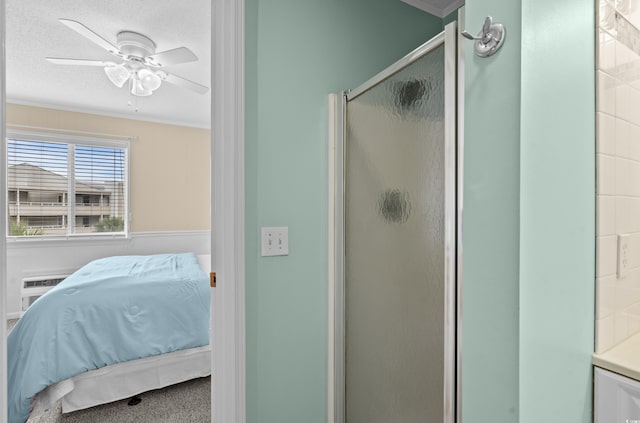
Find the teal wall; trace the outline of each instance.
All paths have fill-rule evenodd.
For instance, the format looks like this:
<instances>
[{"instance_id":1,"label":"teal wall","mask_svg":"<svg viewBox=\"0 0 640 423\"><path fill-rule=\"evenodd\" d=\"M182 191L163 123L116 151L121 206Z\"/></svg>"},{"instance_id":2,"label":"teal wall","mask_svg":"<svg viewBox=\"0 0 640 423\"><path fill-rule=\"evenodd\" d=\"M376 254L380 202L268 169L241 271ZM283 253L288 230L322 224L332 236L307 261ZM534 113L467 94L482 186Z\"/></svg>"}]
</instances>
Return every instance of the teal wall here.
<instances>
[{"instance_id":1,"label":"teal wall","mask_svg":"<svg viewBox=\"0 0 640 423\"><path fill-rule=\"evenodd\" d=\"M591 422L591 362L594 334L595 179L594 2L581 0L466 0L466 27L476 28L488 13L507 26L507 40L502 50L491 59L477 59L468 47L465 52L465 179L463 331L463 422L552 422Z\"/></svg>"},{"instance_id":2,"label":"teal wall","mask_svg":"<svg viewBox=\"0 0 640 423\"><path fill-rule=\"evenodd\" d=\"M247 423L326 423L327 374L327 94L347 88L354 88L442 30L442 21L399 1L381 0L288 0L270 1L246 0L246 258L247 358ZM265 258L259 257L259 231L261 226L289 226L290 256Z\"/></svg>"},{"instance_id":3,"label":"teal wall","mask_svg":"<svg viewBox=\"0 0 640 423\"><path fill-rule=\"evenodd\" d=\"M476 34L488 14L507 26L507 39L500 51L487 60L474 56L471 42L465 42L465 95L463 272L462 393L462 409L463 423L516 423L518 419L518 353L519 244L520 106L521 99L520 84L521 71L520 54L520 2L512 0L466 0L466 29Z\"/></svg>"},{"instance_id":4,"label":"teal wall","mask_svg":"<svg viewBox=\"0 0 640 423\"><path fill-rule=\"evenodd\" d=\"M594 270L594 113L593 2L581 0L466 0L466 27L475 33L488 13L508 26L508 38L502 50L490 59L475 58L468 42L465 46L465 121L463 309L463 421L487 423L590 422L591 397L590 356L593 346ZM327 93L355 87L439 31L443 22L396 1L382 0L284 0L269 2L246 0L246 118L247 322L247 422L326 422L327 381L326 182ZM290 227L290 256L259 258L259 227L281 225Z\"/></svg>"},{"instance_id":5,"label":"teal wall","mask_svg":"<svg viewBox=\"0 0 640 423\"><path fill-rule=\"evenodd\" d=\"M520 186L520 423L555 422L591 422L592 383L591 356L594 347L595 225L595 1L573 0L524 0L522 10L522 80Z\"/></svg>"}]
</instances>

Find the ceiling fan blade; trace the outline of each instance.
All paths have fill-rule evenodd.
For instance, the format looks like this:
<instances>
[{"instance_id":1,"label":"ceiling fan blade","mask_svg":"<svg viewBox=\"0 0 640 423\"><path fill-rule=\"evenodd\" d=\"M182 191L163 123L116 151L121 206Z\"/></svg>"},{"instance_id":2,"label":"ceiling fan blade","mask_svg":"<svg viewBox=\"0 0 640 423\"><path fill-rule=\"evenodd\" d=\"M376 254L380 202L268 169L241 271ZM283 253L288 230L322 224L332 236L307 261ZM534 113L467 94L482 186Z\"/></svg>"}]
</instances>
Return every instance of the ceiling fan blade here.
<instances>
[{"instance_id":1,"label":"ceiling fan blade","mask_svg":"<svg viewBox=\"0 0 640 423\"><path fill-rule=\"evenodd\" d=\"M106 50L110 53L117 56L121 57L125 56L117 47L97 34L87 27L81 23L76 21L62 18L58 20L65 25L91 41Z\"/></svg>"},{"instance_id":2,"label":"ceiling fan blade","mask_svg":"<svg viewBox=\"0 0 640 423\"><path fill-rule=\"evenodd\" d=\"M164 72L159 71L157 73L160 78L164 81L168 82L177 86L191 90L200 94L204 94L208 92L209 88L205 86L187 79L171 74Z\"/></svg>"},{"instance_id":3,"label":"ceiling fan blade","mask_svg":"<svg viewBox=\"0 0 640 423\"><path fill-rule=\"evenodd\" d=\"M146 60L149 65L159 67L197 61L198 57L189 49L185 47L181 47L155 54L146 57Z\"/></svg>"},{"instance_id":4,"label":"ceiling fan blade","mask_svg":"<svg viewBox=\"0 0 640 423\"><path fill-rule=\"evenodd\" d=\"M50 62L55 64L68 65L93 66L102 66L102 67L116 64L114 62L94 60L75 59L67 58L62 58L46 57L45 59Z\"/></svg>"}]
</instances>

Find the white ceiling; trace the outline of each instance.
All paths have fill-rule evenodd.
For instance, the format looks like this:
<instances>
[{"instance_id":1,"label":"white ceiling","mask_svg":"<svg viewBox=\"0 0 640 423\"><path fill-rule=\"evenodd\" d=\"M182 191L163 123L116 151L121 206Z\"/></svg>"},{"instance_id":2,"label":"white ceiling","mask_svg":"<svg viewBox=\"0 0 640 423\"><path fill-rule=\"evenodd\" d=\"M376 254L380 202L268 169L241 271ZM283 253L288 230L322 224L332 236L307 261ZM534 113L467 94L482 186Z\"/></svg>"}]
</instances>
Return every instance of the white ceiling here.
<instances>
[{"instance_id":1,"label":"white ceiling","mask_svg":"<svg viewBox=\"0 0 640 423\"><path fill-rule=\"evenodd\" d=\"M132 97L125 86L119 89L109 81L101 67L52 65L43 58L48 56L102 60L115 60L115 57L59 22L58 17L79 21L110 42L116 45L116 34L125 29L145 34L156 43L158 52L184 46L192 50L200 61L165 67L163 70L211 87L211 59L210 38L211 4L209 0L6 0L6 66L7 101L118 116L130 118L210 128L211 89L205 96L165 82L151 97ZM138 112L134 111L137 99Z\"/></svg>"}]
</instances>

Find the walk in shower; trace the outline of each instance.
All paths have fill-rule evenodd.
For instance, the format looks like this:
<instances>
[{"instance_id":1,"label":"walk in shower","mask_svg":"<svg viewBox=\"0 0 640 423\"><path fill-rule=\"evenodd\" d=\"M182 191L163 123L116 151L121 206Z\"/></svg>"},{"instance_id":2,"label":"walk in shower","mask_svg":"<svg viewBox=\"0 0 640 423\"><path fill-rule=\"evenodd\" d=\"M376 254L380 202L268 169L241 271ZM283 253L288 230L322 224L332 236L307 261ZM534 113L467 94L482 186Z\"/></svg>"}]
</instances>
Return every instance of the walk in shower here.
<instances>
[{"instance_id":1,"label":"walk in shower","mask_svg":"<svg viewBox=\"0 0 640 423\"><path fill-rule=\"evenodd\" d=\"M344 93L338 106L336 156L336 195L335 390L335 421L342 423L404 422L411 423L454 422L456 414L456 191L457 178L456 133L457 36L454 22L443 32L360 87Z\"/></svg>"}]
</instances>

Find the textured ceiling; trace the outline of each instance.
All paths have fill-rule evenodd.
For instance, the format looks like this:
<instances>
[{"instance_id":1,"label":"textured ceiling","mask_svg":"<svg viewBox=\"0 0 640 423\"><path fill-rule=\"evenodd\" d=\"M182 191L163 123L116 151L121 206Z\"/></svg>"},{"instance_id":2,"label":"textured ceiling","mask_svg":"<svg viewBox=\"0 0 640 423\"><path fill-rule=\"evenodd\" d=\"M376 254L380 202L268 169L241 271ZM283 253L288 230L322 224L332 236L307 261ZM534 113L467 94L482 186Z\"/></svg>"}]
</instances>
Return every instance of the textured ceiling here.
<instances>
[{"instance_id":1,"label":"textured ceiling","mask_svg":"<svg viewBox=\"0 0 640 423\"><path fill-rule=\"evenodd\" d=\"M56 65L45 61L46 56L117 61L115 57L59 22L58 17L79 21L112 43L116 44L116 34L125 29L145 34L156 43L158 52L184 46L192 50L199 58L197 62L168 66L162 70L211 87L211 59L210 38L211 0L57 0L6 0L6 55L7 101L119 116L135 119L148 120L210 128L211 90L204 96L165 82L151 97L132 97L126 87L118 88L108 80L102 68L96 67Z\"/></svg>"}]
</instances>

